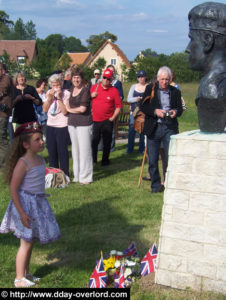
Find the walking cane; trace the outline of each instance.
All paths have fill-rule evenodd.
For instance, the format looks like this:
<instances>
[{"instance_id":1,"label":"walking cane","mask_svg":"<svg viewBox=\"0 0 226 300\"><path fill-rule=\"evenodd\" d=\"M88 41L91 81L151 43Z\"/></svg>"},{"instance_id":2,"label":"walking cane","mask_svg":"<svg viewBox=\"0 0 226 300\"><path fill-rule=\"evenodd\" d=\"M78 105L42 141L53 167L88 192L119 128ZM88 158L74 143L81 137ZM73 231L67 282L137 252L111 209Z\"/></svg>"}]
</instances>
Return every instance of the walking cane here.
<instances>
[{"instance_id":1,"label":"walking cane","mask_svg":"<svg viewBox=\"0 0 226 300\"><path fill-rule=\"evenodd\" d=\"M145 150L144 151L142 163L141 168L140 175L138 183L138 187L140 187L141 182L142 178L144 165L147 153L147 146L145 146Z\"/></svg>"}]
</instances>

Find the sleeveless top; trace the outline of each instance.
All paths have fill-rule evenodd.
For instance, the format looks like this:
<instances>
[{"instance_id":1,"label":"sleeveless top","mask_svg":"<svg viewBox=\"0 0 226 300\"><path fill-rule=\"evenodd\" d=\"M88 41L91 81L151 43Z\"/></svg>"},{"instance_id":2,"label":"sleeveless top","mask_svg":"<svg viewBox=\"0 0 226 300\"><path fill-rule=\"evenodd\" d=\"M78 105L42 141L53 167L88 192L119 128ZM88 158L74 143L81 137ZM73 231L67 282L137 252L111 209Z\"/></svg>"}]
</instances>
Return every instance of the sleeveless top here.
<instances>
[{"instance_id":1,"label":"sleeveless top","mask_svg":"<svg viewBox=\"0 0 226 300\"><path fill-rule=\"evenodd\" d=\"M40 165L32 167L26 158L22 157L19 159L21 159L25 162L29 169L25 175L20 187L20 190L26 191L32 194L45 194L45 173L46 175L45 164L44 159L40 156L39 155L40 160L40 164L42 162Z\"/></svg>"},{"instance_id":2,"label":"sleeveless top","mask_svg":"<svg viewBox=\"0 0 226 300\"><path fill-rule=\"evenodd\" d=\"M140 100L139 102L131 103L131 111L133 112L137 106L140 106L140 102L141 102ZM144 92L139 92L135 90L134 89L133 97L139 97L137 96L143 97Z\"/></svg>"}]
</instances>

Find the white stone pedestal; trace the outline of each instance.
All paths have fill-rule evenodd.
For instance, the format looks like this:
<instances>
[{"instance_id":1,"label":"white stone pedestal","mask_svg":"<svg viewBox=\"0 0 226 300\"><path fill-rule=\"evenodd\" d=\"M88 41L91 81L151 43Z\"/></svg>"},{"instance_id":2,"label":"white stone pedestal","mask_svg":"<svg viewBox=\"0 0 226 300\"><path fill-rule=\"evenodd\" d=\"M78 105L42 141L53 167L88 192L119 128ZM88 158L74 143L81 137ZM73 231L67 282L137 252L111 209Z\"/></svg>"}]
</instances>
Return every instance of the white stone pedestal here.
<instances>
[{"instance_id":1,"label":"white stone pedestal","mask_svg":"<svg viewBox=\"0 0 226 300\"><path fill-rule=\"evenodd\" d=\"M155 282L159 284L181 289L189 288L200 291L212 291L226 294L226 132L221 134L204 134L197 130L176 135L171 138L169 153L169 161L166 180L166 187L164 195L164 203L162 215L162 222L160 232L159 251Z\"/></svg>"}]
</instances>

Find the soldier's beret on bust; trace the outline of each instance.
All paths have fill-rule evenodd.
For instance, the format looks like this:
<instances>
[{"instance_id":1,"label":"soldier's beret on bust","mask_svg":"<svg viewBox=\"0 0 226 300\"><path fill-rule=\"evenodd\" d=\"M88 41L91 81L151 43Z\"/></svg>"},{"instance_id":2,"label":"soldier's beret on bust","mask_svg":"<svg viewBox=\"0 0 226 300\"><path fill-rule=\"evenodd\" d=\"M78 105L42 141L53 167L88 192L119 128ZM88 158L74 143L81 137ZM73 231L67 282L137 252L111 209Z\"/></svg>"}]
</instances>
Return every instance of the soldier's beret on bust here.
<instances>
[{"instance_id":1,"label":"soldier's beret on bust","mask_svg":"<svg viewBox=\"0 0 226 300\"><path fill-rule=\"evenodd\" d=\"M209 31L214 32L221 35L226 36L226 4L214 2L206 2L192 8L188 15L189 22L189 26L191 30L198 30Z\"/></svg>"}]
</instances>

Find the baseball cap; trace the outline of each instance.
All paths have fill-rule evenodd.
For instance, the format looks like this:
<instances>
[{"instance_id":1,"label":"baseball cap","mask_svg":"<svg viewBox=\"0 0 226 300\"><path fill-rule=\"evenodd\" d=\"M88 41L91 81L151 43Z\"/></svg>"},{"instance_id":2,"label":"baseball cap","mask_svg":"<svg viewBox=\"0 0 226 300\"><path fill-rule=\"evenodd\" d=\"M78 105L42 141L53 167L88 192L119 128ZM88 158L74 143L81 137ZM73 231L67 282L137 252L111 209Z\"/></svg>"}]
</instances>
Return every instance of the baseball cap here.
<instances>
[{"instance_id":1,"label":"baseball cap","mask_svg":"<svg viewBox=\"0 0 226 300\"><path fill-rule=\"evenodd\" d=\"M100 74L100 70L99 69L95 69L94 72L94 74Z\"/></svg>"},{"instance_id":2,"label":"baseball cap","mask_svg":"<svg viewBox=\"0 0 226 300\"><path fill-rule=\"evenodd\" d=\"M111 79L113 76L113 71L109 69L106 69L103 74L103 77L105 77L109 79Z\"/></svg>"},{"instance_id":3,"label":"baseball cap","mask_svg":"<svg viewBox=\"0 0 226 300\"><path fill-rule=\"evenodd\" d=\"M146 77L147 75L145 71L143 70L139 70L137 73L137 77Z\"/></svg>"}]
</instances>

